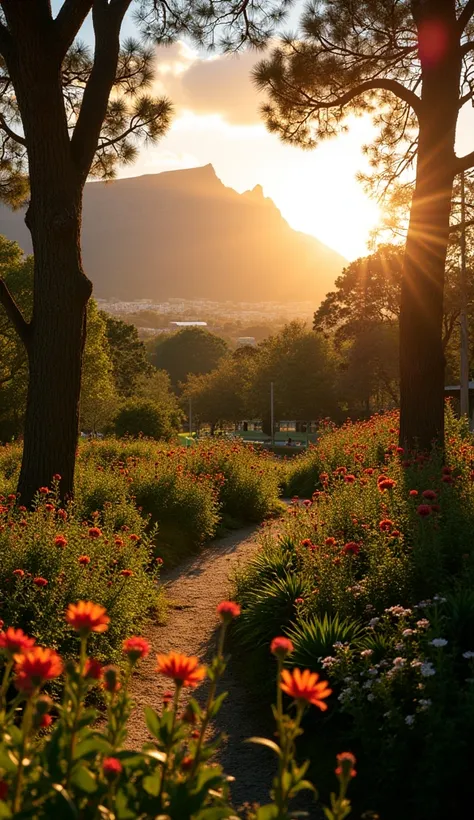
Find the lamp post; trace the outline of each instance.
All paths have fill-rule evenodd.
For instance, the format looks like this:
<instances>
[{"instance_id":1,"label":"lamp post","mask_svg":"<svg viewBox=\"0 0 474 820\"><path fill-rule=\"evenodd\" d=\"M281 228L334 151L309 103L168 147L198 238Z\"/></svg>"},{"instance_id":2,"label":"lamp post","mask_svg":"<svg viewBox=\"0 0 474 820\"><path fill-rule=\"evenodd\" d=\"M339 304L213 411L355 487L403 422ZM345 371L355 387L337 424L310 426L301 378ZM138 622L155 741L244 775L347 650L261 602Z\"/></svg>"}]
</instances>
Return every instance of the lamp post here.
<instances>
[{"instance_id":1,"label":"lamp post","mask_svg":"<svg viewBox=\"0 0 474 820\"><path fill-rule=\"evenodd\" d=\"M271 424L271 441L272 447L274 444L274 434L275 430L274 423L274 384L275 383L271 382L270 389L270 402Z\"/></svg>"}]
</instances>

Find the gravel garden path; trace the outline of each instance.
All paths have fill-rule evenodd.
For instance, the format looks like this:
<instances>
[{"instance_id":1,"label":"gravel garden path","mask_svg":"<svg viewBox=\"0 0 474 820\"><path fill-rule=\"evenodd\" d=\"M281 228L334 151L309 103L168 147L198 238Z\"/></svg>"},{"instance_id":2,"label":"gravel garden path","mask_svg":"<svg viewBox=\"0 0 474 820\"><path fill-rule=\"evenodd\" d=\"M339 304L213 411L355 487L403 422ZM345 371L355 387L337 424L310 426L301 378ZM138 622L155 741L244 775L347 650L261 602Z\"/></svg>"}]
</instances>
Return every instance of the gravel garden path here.
<instances>
[{"instance_id":1,"label":"gravel garden path","mask_svg":"<svg viewBox=\"0 0 474 820\"><path fill-rule=\"evenodd\" d=\"M137 707L129 725L128 747L137 748L149 738L142 712L147 704L159 709L163 691L170 688L169 683L155 672L157 652L164 653L173 650L197 656L204 662L209 661L215 646L217 620L215 611L218 603L229 596L229 577L238 565L247 561L257 549L256 537L259 527L246 527L212 543L203 552L162 575L169 602L168 618L164 625L151 625L145 634L153 647L149 657L140 663L132 687L132 695ZM243 684L233 676L231 659L220 689L229 693L213 728L212 733L224 733L228 738L220 752L219 759L227 773L237 778L232 788L233 802L237 807L246 801L266 803L275 765L274 754L264 747L244 743L245 738L261 733L268 734L269 721L268 706L263 710L254 702ZM204 697L204 687L199 687L195 693L200 701Z\"/></svg>"}]
</instances>

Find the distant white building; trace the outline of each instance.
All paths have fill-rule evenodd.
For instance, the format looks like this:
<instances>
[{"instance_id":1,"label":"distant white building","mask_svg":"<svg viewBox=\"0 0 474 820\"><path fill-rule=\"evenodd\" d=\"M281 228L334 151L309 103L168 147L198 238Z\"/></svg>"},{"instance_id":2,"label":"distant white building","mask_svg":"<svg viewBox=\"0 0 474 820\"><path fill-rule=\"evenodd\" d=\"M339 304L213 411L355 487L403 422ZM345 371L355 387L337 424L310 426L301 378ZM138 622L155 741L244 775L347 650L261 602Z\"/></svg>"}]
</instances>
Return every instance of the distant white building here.
<instances>
[{"instance_id":1,"label":"distant white building","mask_svg":"<svg viewBox=\"0 0 474 820\"><path fill-rule=\"evenodd\" d=\"M255 337L247 336L249 337L241 337L237 338L237 344L239 347L252 346L252 347L256 346L256 341Z\"/></svg>"},{"instance_id":2,"label":"distant white building","mask_svg":"<svg viewBox=\"0 0 474 820\"><path fill-rule=\"evenodd\" d=\"M171 327L183 328L186 327L207 327L207 322L199 321L172 321L169 323Z\"/></svg>"}]
</instances>

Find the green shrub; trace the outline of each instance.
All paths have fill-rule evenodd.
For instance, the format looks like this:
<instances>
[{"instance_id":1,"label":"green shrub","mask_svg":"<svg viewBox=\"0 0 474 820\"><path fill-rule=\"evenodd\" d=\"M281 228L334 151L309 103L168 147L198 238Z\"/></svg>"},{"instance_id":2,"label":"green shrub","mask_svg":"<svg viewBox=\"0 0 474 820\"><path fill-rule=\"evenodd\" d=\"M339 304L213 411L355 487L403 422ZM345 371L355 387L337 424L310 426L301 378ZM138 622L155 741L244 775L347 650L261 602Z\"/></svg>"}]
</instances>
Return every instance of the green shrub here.
<instances>
[{"instance_id":1,"label":"green shrub","mask_svg":"<svg viewBox=\"0 0 474 820\"><path fill-rule=\"evenodd\" d=\"M113 618L113 624L100 646L106 657L113 657L120 643L129 632L143 623L152 610L163 608L163 594L158 585L159 565L154 561L151 539L144 533L144 523L130 502L120 506L120 513L135 523L133 531L127 524L117 530L117 511L113 505L106 505L102 513L95 516L91 524L80 522L71 504L65 511L57 506L54 494L40 496L36 510L32 512L15 508L12 502L0 508L0 559L2 566L0 585L0 614L3 621L28 632L40 643L50 645L68 654L71 649L71 637L62 616L68 604L79 599L93 599L107 608Z\"/></svg>"},{"instance_id":2,"label":"green shrub","mask_svg":"<svg viewBox=\"0 0 474 820\"><path fill-rule=\"evenodd\" d=\"M170 440L174 433L171 416L167 409L147 399L136 399L129 401L122 406L115 417L113 427L115 434L120 437L126 436L137 437L142 436L154 439Z\"/></svg>"}]
</instances>

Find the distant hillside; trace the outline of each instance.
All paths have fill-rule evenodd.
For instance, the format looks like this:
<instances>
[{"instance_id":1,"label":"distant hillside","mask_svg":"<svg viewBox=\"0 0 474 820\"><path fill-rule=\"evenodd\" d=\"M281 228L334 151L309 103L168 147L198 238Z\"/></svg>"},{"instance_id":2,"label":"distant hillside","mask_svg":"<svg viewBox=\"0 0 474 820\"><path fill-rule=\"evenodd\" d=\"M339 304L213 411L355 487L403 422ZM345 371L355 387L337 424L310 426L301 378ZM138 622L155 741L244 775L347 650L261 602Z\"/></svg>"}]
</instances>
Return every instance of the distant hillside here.
<instances>
[{"instance_id":1,"label":"distant hillside","mask_svg":"<svg viewBox=\"0 0 474 820\"><path fill-rule=\"evenodd\" d=\"M272 200L264 197L261 186L242 194L222 185L211 164L203 167L119 180L109 183L90 183L86 186L84 204L83 251L86 272L93 281L96 297L125 299L208 298L218 301L287 301L314 300L316 306L332 287L345 262L344 258L313 237L293 230L283 218ZM23 213L0 208L0 233L18 241L24 251L31 252L29 234L23 222Z\"/></svg>"}]
</instances>

